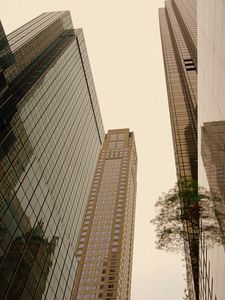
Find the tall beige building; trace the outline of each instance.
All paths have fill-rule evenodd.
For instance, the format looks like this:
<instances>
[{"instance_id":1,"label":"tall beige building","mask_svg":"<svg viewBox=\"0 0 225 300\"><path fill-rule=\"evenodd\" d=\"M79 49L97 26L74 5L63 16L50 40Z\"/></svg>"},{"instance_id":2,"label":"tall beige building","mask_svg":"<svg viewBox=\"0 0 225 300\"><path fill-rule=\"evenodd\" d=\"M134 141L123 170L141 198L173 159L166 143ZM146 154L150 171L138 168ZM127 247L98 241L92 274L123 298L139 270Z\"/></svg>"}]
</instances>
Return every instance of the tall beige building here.
<instances>
[{"instance_id":1,"label":"tall beige building","mask_svg":"<svg viewBox=\"0 0 225 300\"><path fill-rule=\"evenodd\" d=\"M159 9L159 17L162 46L167 88L168 100L174 149L177 177L178 181L183 178L187 178L195 180L198 180L197 133L197 0L170 0L165 2L165 7ZM198 218L190 222L187 221L183 223L186 236L184 242L184 246L187 276L187 282L190 300L198 299L199 291L199 257L198 253L199 241L199 227ZM181 202L182 209L187 209L187 204L183 198Z\"/></svg>"},{"instance_id":2,"label":"tall beige building","mask_svg":"<svg viewBox=\"0 0 225 300\"><path fill-rule=\"evenodd\" d=\"M79 244L76 252L76 256L79 263L74 285L72 299L111 299L126 300L130 299L132 265L133 242L135 210L137 159L134 134L127 129L119 129L115 130L109 130L105 137L102 149L100 154L93 182L88 205L86 211L80 236Z\"/></svg>"}]
</instances>

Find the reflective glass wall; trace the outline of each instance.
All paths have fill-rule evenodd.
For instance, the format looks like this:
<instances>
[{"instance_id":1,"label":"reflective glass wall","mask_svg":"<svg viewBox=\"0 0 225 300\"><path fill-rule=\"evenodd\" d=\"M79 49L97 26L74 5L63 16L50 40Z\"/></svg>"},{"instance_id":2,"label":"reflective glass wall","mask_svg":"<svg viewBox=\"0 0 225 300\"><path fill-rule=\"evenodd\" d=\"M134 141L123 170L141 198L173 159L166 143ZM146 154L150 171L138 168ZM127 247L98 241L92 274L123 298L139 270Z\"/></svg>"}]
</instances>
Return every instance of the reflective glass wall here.
<instances>
[{"instance_id":1,"label":"reflective glass wall","mask_svg":"<svg viewBox=\"0 0 225 300\"><path fill-rule=\"evenodd\" d=\"M12 33L6 38L2 28L0 43L1 56L0 125L0 286L0 299L70 299L77 263L74 253L88 196L104 133L103 126L84 41L82 30L74 30L72 24L69 12L56 12L43 14ZM6 58L9 63L4 65ZM3 56L3 52L9 54Z\"/></svg>"},{"instance_id":2,"label":"reflective glass wall","mask_svg":"<svg viewBox=\"0 0 225 300\"><path fill-rule=\"evenodd\" d=\"M196 0L172 0L170 1L165 1L165 8L159 8L159 19L165 71L170 115L177 175L177 180L187 178L197 180L198 175L197 172L197 52L196 33L197 9ZM198 237L199 227L193 224L198 224L198 220L195 222L185 221L184 226L187 236L184 242L185 259L187 276L187 283L190 300L198 299ZM181 206L186 209L185 199L181 199Z\"/></svg>"}]
</instances>

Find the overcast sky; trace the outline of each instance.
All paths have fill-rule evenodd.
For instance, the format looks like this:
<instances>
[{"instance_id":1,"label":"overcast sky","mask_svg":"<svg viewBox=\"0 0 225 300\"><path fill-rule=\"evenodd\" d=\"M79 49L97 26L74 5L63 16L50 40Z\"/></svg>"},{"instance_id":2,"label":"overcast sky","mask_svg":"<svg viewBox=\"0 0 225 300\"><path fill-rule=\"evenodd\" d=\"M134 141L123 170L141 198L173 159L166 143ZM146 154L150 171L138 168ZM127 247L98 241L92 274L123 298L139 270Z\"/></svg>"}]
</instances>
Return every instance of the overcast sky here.
<instances>
[{"instance_id":1,"label":"overcast sky","mask_svg":"<svg viewBox=\"0 0 225 300\"><path fill-rule=\"evenodd\" d=\"M164 1L157 0L47 0L0 0L0 18L7 34L8 33L45 11L71 10L74 27L83 27L88 52L103 119L105 130L116 128L130 128L135 134L138 156L138 190L137 194L133 269L132 292L132 300L181 300L185 284L183 274L185 273L180 256L155 250L155 235L153 227L149 222L154 216L155 212L154 204L158 197L172 187L176 181L175 167L165 82L158 21L158 7L164 7Z\"/></svg>"}]
</instances>

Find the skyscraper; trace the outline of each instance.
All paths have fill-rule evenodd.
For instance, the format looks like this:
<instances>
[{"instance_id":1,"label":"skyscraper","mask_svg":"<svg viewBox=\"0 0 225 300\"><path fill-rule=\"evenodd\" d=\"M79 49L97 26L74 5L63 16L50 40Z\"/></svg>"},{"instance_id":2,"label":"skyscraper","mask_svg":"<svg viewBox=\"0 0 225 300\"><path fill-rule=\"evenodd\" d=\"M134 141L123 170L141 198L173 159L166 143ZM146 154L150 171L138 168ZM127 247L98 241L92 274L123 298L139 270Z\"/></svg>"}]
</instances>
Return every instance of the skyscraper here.
<instances>
[{"instance_id":1,"label":"skyscraper","mask_svg":"<svg viewBox=\"0 0 225 300\"><path fill-rule=\"evenodd\" d=\"M225 103L224 99L225 91L225 30L224 21L225 3L221 0L215 0L207 1L199 0L198 3L198 92L199 106L198 121L199 131L199 181L201 185L209 189L211 193L222 240L223 244L210 246L205 239L205 232L202 233L200 257L200 300L219 299L225 300L225 287L224 283L225 273L225 253L224 249L225 233L225 172L224 165L225 149L224 145L225 141Z\"/></svg>"},{"instance_id":2,"label":"skyscraper","mask_svg":"<svg viewBox=\"0 0 225 300\"><path fill-rule=\"evenodd\" d=\"M82 30L73 28L69 12L52 12L43 14L6 36L2 26L0 26L0 299L70 299L75 275L78 263L74 254L91 185L99 153L104 136L104 131Z\"/></svg>"},{"instance_id":3,"label":"skyscraper","mask_svg":"<svg viewBox=\"0 0 225 300\"><path fill-rule=\"evenodd\" d=\"M197 17L197 0L188 1L184 0L172 0L165 2L165 8L159 8L159 15L162 45L165 71L169 106L172 132L175 156L176 168L178 180L184 177L197 180L197 174L198 170L197 161L197 31L196 27ZM198 251L195 250L198 248L198 227L192 225L191 222L185 222L184 226L187 236L184 242L188 287L190 299L198 299L198 273ZM181 198L181 206L185 205Z\"/></svg>"},{"instance_id":4,"label":"skyscraper","mask_svg":"<svg viewBox=\"0 0 225 300\"><path fill-rule=\"evenodd\" d=\"M225 143L225 121L216 121L214 122L205 122L202 128L201 133L202 142L201 143L201 153L203 160L208 182L212 195L213 193L214 199L213 203L217 213L221 234L225 237L225 221L224 217L225 213L225 167L224 163L225 151L224 147Z\"/></svg>"},{"instance_id":5,"label":"skyscraper","mask_svg":"<svg viewBox=\"0 0 225 300\"><path fill-rule=\"evenodd\" d=\"M73 295L72 299L113 299L130 300L133 243L134 225L136 194L136 181L137 161L134 134L127 129L118 129L116 130L109 130L105 138L101 152L99 156L88 204L86 210L76 255L79 264L74 287Z\"/></svg>"}]
</instances>

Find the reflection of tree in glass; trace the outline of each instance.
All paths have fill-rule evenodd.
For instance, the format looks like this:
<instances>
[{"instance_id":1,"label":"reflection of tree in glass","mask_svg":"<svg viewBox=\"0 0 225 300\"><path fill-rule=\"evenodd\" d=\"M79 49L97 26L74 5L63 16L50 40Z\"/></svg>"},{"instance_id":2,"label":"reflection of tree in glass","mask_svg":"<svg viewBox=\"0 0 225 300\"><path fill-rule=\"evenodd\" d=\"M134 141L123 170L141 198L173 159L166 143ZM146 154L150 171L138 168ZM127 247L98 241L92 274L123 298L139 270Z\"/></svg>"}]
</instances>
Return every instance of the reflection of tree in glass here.
<instances>
[{"instance_id":1,"label":"reflection of tree in glass","mask_svg":"<svg viewBox=\"0 0 225 300\"><path fill-rule=\"evenodd\" d=\"M207 190L201 187L198 187L197 181L185 178L182 178L168 193L164 193L158 200L155 205L158 210L157 216L151 221L155 226L157 238L156 243L158 249L169 251L178 251L183 249L183 240L190 242L190 251L194 253L194 252L198 251L198 242L200 230L199 225L200 218L202 222L202 227L201 229L204 233L209 245L221 242L219 230L215 216L215 211L213 203L213 198Z\"/></svg>"},{"instance_id":2,"label":"reflection of tree in glass","mask_svg":"<svg viewBox=\"0 0 225 300\"><path fill-rule=\"evenodd\" d=\"M32 230L28 232L22 237L17 237L12 243L0 267L0 298L3 299L6 295L6 299L42 299L42 296L45 290L47 277L52 263L52 257L58 238L53 236L50 241L46 238L44 238L43 223L39 222Z\"/></svg>"}]
</instances>

